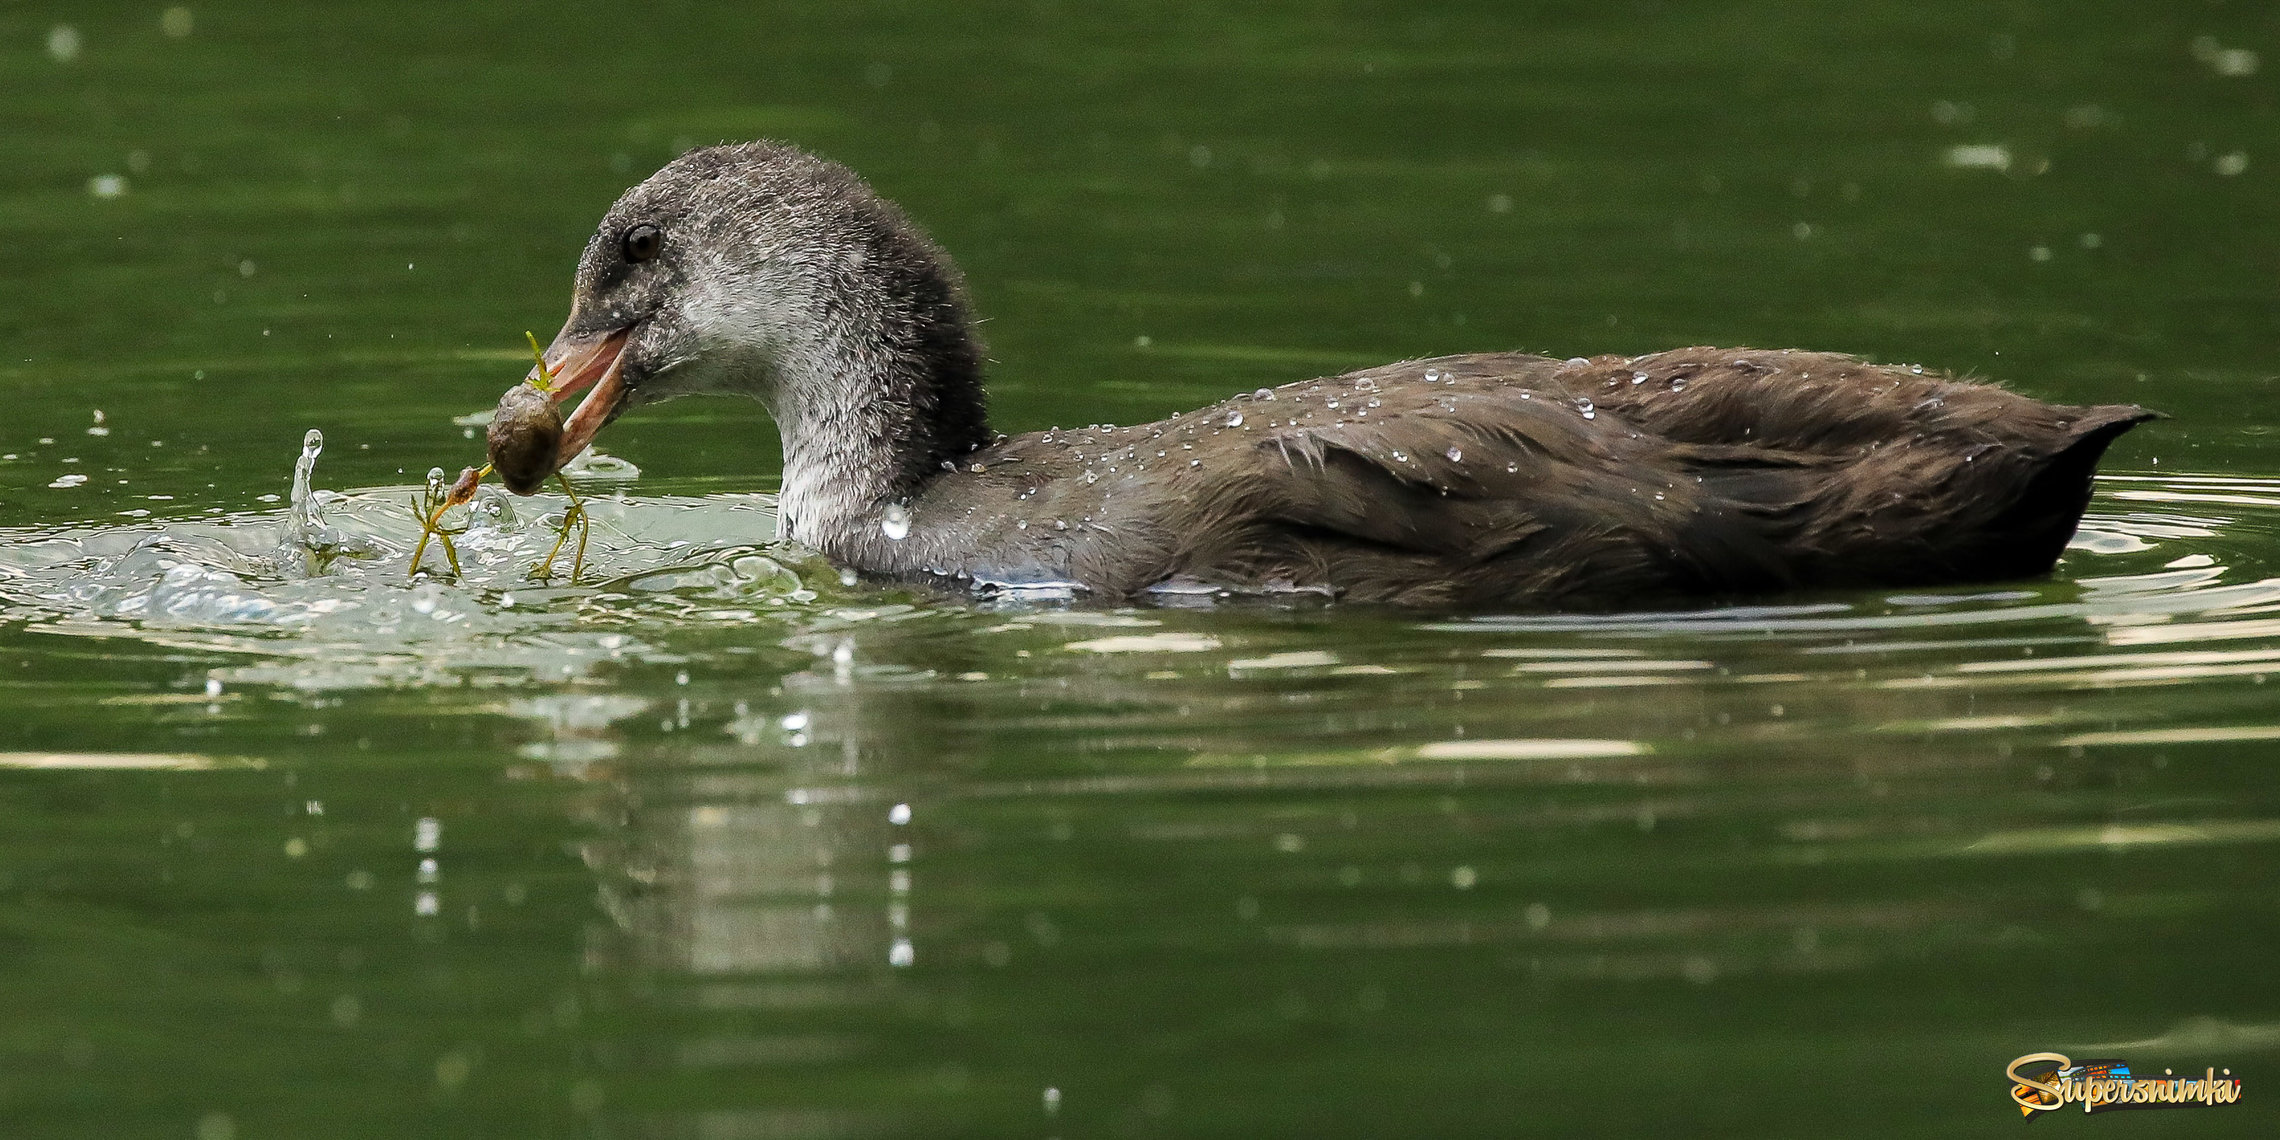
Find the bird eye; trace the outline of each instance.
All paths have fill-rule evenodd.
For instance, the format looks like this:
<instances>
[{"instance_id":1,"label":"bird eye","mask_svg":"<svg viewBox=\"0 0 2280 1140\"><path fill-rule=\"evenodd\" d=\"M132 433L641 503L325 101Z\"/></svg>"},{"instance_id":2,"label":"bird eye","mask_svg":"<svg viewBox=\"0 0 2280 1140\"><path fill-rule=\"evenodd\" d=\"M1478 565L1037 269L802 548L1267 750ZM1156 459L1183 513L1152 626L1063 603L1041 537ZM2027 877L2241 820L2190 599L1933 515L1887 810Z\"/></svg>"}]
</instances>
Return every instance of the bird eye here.
<instances>
[{"instance_id":1,"label":"bird eye","mask_svg":"<svg viewBox=\"0 0 2280 1140\"><path fill-rule=\"evenodd\" d=\"M626 232L621 242L623 255L628 262L637 263L646 262L656 257L660 250L662 242L662 234L656 226L643 224L635 226Z\"/></svg>"}]
</instances>

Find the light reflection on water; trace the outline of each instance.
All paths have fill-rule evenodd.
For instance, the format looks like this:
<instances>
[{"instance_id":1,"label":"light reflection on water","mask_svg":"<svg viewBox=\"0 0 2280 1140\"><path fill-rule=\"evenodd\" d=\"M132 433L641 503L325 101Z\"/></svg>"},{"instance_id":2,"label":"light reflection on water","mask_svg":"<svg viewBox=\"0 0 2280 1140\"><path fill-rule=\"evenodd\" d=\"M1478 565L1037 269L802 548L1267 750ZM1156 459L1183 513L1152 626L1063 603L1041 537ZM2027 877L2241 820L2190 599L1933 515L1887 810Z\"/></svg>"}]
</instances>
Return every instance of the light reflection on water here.
<instances>
[{"instance_id":1,"label":"light reflection on water","mask_svg":"<svg viewBox=\"0 0 2280 1140\"><path fill-rule=\"evenodd\" d=\"M633 1136L927 1134L947 1118L997 1132L1037 1124L1041 1090L1065 1090L1069 1131L1141 1117L1241 1119L1244 1092L1130 1053L1104 1025L1172 1025L1284 1044L1331 1032L1458 1070L1487 1040L1453 1028L1467 1002L1507 1002L1500 1030L1664 986L1721 995L1768 985L1871 995L1938 965L2102 942L2144 914L2217 924L2226 898L2192 888L2191 863L2280 841L2280 825L2256 803L2177 787L2170 764L2208 766L2212 749L2280 739L2261 682L2280 662L2280 588L2239 550L2274 524L2270 480L2131 478L2100 498L2060 578L2006 587L1836 595L1659 613L1426 616L1338 607L1119 608L957 603L838 585L836 573L763 544L768 502L750 496L596 498L596 582L541 589L517 577L548 532L538 512L466 543L467 584L400 580L414 530L397 487L351 493L327 504L328 524L369 540L378 554L312 576L275 557L290 528L283 513L18 532L0 550L6 617L39 634L194 651L171 690L127 695L186 727L269 693L315 710L374 686L409 689L434 713L504 723L507 785L538 789L580 877L573 993L529 999L601 1059L559 1102ZM348 881L368 941L404 936L483 954L501 872L467 849L498 828L484 793L423 808L438 825L399 832L406 894ZM43 751L15 767L133 770L190 781L283 768L299 777L286 802L345 796L358 778L331 753L279 744L265 753ZM2149 1016L2086 1015L2097 1039L2256 1039L2216 1002L2191 1000ZM436 1078L474 1089L515 1054L439 1042ZM1575 1059L1533 1052L1526 1064L1554 1079L1586 1080ZM313 862L305 822L262 845ZM643 1089L691 1081L691 1101L666 1107ZM372 989L349 1012L370 1022L390 996ZM1386 1106L1446 1078L1412 1075ZM356 811L334 798L327 826L350 826Z\"/></svg>"},{"instance_id":2,"label":"light reflection on water","mask_svg":"<svg viewBox=\"0 0 2280 1140\"><path fill-rule=\"evenodd\" d=\"M1213 613L916 599L841 585L836 571L794 548L771 545L772 503L765 495L588 496L597 525L582 584L532 582L523 573L551 541L560 501L480 499L459 542L465 580L403 577L417 532L403 487L321 495L329 552L360 550L305 566L300 516L291 509L202 519L24 530L0 534L0 616L36 633L123 639L232 656L199 682L279 684L306 691L452 681L485 685L583 677L599 664L720 658L723 635L825 660L837 681L988 687L1032 673L1140 701L1208 679L1292 687L1308 700L1371 684L1396 692L1538 692L1723 702L1742 692L1760 694L1787 731L1819 714L1817 731L1866 731L1870 725L2072 725L2079 716L1890 707L1907 695L1955 691L1974 701L2031 701L2051 693L2241 677L2258 685L2280 657L2280 578L2260 577L2236 552L2275 530L2280 480L2190 475L2109 479L2058 579L2016 587L1822 597L1648 613L1482 615L1411 619L1399 613L1228 605ZM1424 750L1372 746L1363 757L1494 759L1484 744L1423 741ZM1626 740L1642 752L1666 736L1653 703L1628 702ZM937 637L974 638L978 668L949 663L958 647ZM1398 637L1342 638L1340 621L1402 631ZM1558 726L1560 705L1537 702L1526 714L1539 727ZM1593 730L1549 736L1551 741L1618 739ZM1311 746L1293 750L1321 764L1328 753ZM1556 746L1510 744L1512 757Z\"/></svg>"},{"instance_id":3,"label":"light reflection on water","mask_svg":"<svg viewBox=\"0 0 2280 1140\"><path fill-rule=\"evenodd\" d=\"M499 1137L1965 1135L2016 1125L1999 1070L2029 1049L2267 1076L2280 1049L2273 708L2278 479L2111 475L2059 579L1982 588L1818 595L1680 614L1424 616L1309 604L1188 609L957 602L854 587L770 544L766 501L659 493L749 489L776 460L761 410L694 400L626 415L606 439L651 470L597 535L598 576L577 588L524 581L560 500L514 501L515 526L471 535L469 584L405 585L409 489L451 415L485 405L527 365L514 333L561 319L566 273L607 202L691 144L772 135L847 161L957 255L989 324L992 412L1006 429L1156 416L1306 375L1436 352L1528 348L1564 356L1698 343L1808 345L1992 376L2066 402L2141 402L2176 417L2125 438L2113 467L2271 472L2271 19L2255 5L1778 5L1293 5L1150 12L1038 4L682 6L633 26L619 10L344 4L318 19L126 8L14 20L0 377L0 1015L0 1131L11 1137ZM266 502L307 422L337 428L330 525L376 538L314 579ZM2079 1123L2099 1133L2269 1135L2258 1092L2245 1107Z\"/></svg>"}]
</instances>

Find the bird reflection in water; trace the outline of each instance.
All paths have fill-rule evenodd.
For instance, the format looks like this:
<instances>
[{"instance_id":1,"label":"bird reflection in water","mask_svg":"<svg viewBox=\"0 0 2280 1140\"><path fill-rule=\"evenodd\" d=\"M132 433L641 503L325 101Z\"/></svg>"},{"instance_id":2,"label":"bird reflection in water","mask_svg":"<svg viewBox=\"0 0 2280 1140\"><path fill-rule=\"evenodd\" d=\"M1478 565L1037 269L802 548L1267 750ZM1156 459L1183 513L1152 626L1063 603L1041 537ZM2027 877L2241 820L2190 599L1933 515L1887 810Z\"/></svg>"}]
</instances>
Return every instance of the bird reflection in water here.
<instances>
[{"instance_id":1,"label":"bird reflection in water","mask_svg":"<svg viewBox=\"0 0 2280 1140\"><path fill-rule=\"evenodd\" d=\"M691 702L547 710L553 737L525 750L607 791L587 804L600 833L579 851L596 878L603 920L588 928L584 969L596 988L637 1021L663 1020L628 1037L652 1042L625 1063L734 1079L721 1091L742 1105L694 1104L637 1122L639 1135L713 1137L823 1135L896 1129L898 1123L865 1106L818 1106L795 1081L784 1098L769 1093L775 1074L791 1080L812 1065L874 1052L872 1036L839 1025L819 1032L816 1011L873 1006L895 993L895 976L918 960L911 930L913 807L879 791L886 742L867 738L864 726L893 720L861 715L859 694L836 677L848 663L825 660L822 671L788 678L772 712L739 703L724 737L689 748ZM672 748L656 748L657 763L640 740L656 731L673 732Z\"/></svg>"}]
</instances>

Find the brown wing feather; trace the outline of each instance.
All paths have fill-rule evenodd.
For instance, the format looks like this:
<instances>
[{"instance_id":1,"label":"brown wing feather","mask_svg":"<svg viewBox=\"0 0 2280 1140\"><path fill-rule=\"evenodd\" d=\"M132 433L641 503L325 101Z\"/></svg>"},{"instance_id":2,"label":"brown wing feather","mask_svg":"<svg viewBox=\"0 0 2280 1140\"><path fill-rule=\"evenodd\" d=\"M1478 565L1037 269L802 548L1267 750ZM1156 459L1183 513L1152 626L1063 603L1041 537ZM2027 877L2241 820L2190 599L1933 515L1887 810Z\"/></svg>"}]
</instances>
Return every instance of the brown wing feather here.
<instances>
[{"instance_id":1,"label":"brown wing feather","mask_svg":"<svg viewBox=\"0 0 2280 1140\"><path fill-rule=\"evenodd\" d=\"M1926 583L2020 577L2046 572L2075 528L2105 445L2149 414L2138 408L2052 406L1994 388L1828 354L1690 349L1644 357L1564 361L1513 353L1414 361L1292 385L1150 424L1023 435L975 453L966 469L942 476L913 511L941 522L904 543L868 538L871 562L919 573L1004 580L1067 579L1114 597L1183 579L1236 588L1314 588L1352 599L1441 606L1626 604L1658 596L1739 594L1793 586Z\"/></svg>"},{"instance_id":2,"label":"brown wing feather","mask_svg":"<svg viewBox=\"0 0 2280 1140\"><path fill-rule=\"evenodd\" d=\"M2000 390L1824 354L1691 349L1641 358L1566 363L1522 355L1447 358L1392 366L1285 389L1284 408L1324 405L1340 391L1382 393L1375 417L1293 415L1290 425L1258 442L1261 464L1251 480L1230 482L1212 514L1230 525L1184 545L1179 561L1283 580L1317 580L1350 596L1454 604L1521 598L1547 603L1665 593L1740 593L1805 584L1908 583L2039 574L2058 556L2087 499L2090 470L2108 440L2148 415L2135 407L2072 408L2041 403Z\"/></svg>"}]
</instances>

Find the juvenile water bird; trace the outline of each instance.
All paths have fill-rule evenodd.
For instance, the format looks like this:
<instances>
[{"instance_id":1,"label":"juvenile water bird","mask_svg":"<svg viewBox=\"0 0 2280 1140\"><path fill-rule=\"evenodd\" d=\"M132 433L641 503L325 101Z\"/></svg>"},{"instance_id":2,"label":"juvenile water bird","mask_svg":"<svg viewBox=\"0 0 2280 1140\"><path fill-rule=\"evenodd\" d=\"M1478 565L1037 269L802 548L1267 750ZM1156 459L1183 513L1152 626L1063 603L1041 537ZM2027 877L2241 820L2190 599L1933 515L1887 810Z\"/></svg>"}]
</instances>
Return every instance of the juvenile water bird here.
<instances>
[{"instance_id":1,"label":"juvenile water bird","mask_svg":"<svg viewBox=\"0 0 2280 1140\"><path fill-rule=\"evenodd\" d=\"M692 150L624 194L609 210L579 260L571 314L545 355L560 393L593 388L566 424L554 466L570 461L627 407L691 393L737 393L765 402L783 437L780 532L850 569L883 578L1011 585L1060 584L1104 600L1179 591L1310 592L1347 600L1441 607L1595 606L1824 586L1917 585L2036 576L2051 570L2087 506L2095 465L2111 440L2153 414L2134 406L2057 406L1953 377L1825 353L1708 348L1572 359L1495 352L1415 360L1261 390L1152 423L994 435L985 414L981 350L959 272L923 232L846 168L785 144L759 142Z\"/></svg>"}]
</instances>

